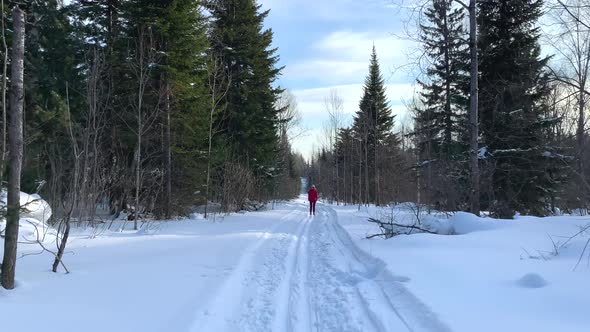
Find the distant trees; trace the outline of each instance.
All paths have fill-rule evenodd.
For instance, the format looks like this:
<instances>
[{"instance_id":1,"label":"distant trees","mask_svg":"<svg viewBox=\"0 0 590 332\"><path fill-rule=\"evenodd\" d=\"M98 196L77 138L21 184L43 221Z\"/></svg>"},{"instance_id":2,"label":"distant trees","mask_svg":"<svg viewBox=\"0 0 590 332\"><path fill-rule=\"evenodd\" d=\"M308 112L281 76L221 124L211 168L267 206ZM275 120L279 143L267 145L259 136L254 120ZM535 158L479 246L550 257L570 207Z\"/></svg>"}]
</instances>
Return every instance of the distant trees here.
<instances>
[{"instance_id":1,"label":"distant trees","mask_svg":"<svg viewBox=\"0 0 590 332\"><path fill-rule=\"evenodd\" d=\"M412 181L402 175L411 167L402 156L408 151L401 151L398 137L393 131L395 117L387 99L384 80L382 76L375 47L370 56L369 72L363 87L363 94L359 103L359 108L354 117L352 126L348 128L340 128L337 118L341 102L335 93L331 92L326 101L327 111L332 120L328 135L333 143L323 148L314 156L309 173L312 182L316 184L324 196L331 200L346 203L367 204L371 203L381 205L401 198L399 189L403 181ZM407 198L411 193L405 192Z\"/></svg>"},{"instance_id":2,"label":"distant trees","mask_svg":"<svg viewBox=\"0 0 590 332\"><path fill-rule=\"evenodd\" d=\"M380 187L379 177L383 167L380 153L383 147L387 144L395 144L395 140L393 132L394 118L387 100L384 82L380 69L375 48L373 46L369 69L369 73L366 78L361 99L359 105L359 109L354 117L352 129L360 140L361 154L364 158L364 203L374 202L379 205L381 201L379 186Z\"/></svg>"},{"instance_id":3,"label":"distant trees","mask_svg":"<svg viewBox=\"0 0 590 332\"><path fill-rule=\"evenodd\" d=\"M590 8L585 1L574 0L558 1L551 6L548 15L552 28L546 34L546 38L556 54L548 67L550 72L550 78L558 83L556 88L558 92L556 104L565 105L564 112L557 115L563 117L565 123L572 123L575 133L575 142L561 143L570 144L575 147L572 154L575 161L570 170L573 179L572 184L563 194L568 206L573 207L590 206L590 186L588 182L590 175L590 150L585 147L589 144L588 135L588 107L590 100ZM561 136L562 140L567 138Z\"/></svg>"},{"instance_id":4,"label":"distant trees","mask_svg":"<svg viewBox=\"0 0 590 332\"><path fill-rule=\"evenodd\" d=\"M585 41L588 31L584 25L584 6L574 1L558 1L544 8L544 1L483 1L427 0L421 8L420 37L428 64L424 79L419 80L421 97L412 107L415 114L414 136L418 153L417 176L422 201L444 210L464 209L477 212L480 205L494 216L508 218L517 212L541 215L552 213L557 208L585 207L584 193L589 187L584 180L584 141L587 137L585 121L587 109L584 91L588 48ZM546 8L553 14L557 33L551 40L558 53L550 63L550 58L541 56L539 19ZM470 17L469 39L463 24L466 9ZM477 80L474 91L473 76L475 63ZM566 124L575 118L574 130ZM474 174L473 160L474 152L477 166ZM572 185L578 183L577 188L572 196ZM474 144L473 132L479 133ZM472 195L478 192L475 204ZM554 65L566 62L564 67ZM477 39L477 49L472 43Z\"/></svg>"}]
</instances>

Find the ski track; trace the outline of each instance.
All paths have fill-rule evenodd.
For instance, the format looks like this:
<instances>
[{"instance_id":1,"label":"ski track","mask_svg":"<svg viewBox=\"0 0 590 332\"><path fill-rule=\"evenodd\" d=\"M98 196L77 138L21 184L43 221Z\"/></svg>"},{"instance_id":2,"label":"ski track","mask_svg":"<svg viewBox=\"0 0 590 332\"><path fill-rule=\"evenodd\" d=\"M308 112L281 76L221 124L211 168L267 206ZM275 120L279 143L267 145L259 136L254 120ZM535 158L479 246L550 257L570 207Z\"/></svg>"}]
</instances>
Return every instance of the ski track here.
<instances>
[{"instance_id":1,"label":"ski track","mask_svg":"<svg viewBox=\"0 0 590 332\"><path fill-rule=\"evenodd\" d=\"M377 331L402 331L417 332L428 331L445 332L450 331L431 310L410 292L386 270L383 262L365 253L355 245L346 231L338 224L336 211L319 203L314 217L308 216L306 202L302 199L273 226L263 233L252 246L241 255L238 265L224 282L212 300L197 311L197 316L188 331Z\"/></svg>"}]
</instances>

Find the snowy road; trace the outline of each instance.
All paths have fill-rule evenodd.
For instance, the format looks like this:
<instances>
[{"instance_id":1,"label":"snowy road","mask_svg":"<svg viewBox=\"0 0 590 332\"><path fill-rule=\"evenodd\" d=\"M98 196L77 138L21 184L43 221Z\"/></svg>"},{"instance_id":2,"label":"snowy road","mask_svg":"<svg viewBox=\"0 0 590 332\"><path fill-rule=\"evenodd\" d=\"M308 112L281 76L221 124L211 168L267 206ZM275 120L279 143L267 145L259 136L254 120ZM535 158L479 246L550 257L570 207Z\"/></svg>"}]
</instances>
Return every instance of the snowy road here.
<instances>
[{"instance_id":1,"label":"snowy road","mask_svg":"<svg viewBox=\"0 0 590 332\"><path fill-rule=\"evenodd\" d=\"M241 253L237 265L210 299L196 308L196 318L189 331L448 331L447 327L400 283L384 269L383 263L360 251L354 244L347 233L338 225L336 213L329 207L318 204L317 216L309 217L305 200L302 196L285 210L282 217L259 236L257 240Z\"/></svg>"},{"instance_id":2,"label":"snowy road","mask_svg":"<svg viewBox=\"0 0 590 332\"><path fill-rule=\"evenodd\" d=\"M200 218L154 223L149 230L114 230L101 232L91 228L74 228L64 259L71 273L52 273L49 269L54 257L48 252L41 253L35 244L19 244L20 257L17 266L17 288L11 292L0 288L0 317L12 317L3 321L2 331L119 332L135 331L154 332L188 332L249 331L264 332L417 331L495 332L500 331L588 331L588 290L582 286L588 281L588 267L572 271L587 241L585 236L550 260L522 259L522 249L553 248L546 235L572 234L588 223L588 217L520 218L511 222L486 220L459 214L454 221L458 236L433 236L425 233L399 237L394 240L366 240L365 235L379 230L365 220L376 213L375 208L358 211L356 207L318 205L316 217L309 217L304 196L292 201L278 204L271 210L212 216L208 221ZM531 273L542 277L549 284L540 288L523 287L521 279Z\"/></svg>"}]
</instances>

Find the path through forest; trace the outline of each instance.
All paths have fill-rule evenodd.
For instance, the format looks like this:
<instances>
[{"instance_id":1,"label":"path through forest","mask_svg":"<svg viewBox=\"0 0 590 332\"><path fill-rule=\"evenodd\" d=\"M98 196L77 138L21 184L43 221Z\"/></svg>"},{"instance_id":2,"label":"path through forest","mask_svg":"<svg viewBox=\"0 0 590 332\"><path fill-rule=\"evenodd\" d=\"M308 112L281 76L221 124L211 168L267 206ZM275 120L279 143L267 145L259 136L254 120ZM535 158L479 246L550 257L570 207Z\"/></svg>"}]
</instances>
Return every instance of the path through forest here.
<instances>
[{"instance_id":1,"label":"path through forest","mask_svg":"<svg viewBox=\"0 0 590 332\"><path fill-rule=\"evenodd\" d=\"M282 216L246 250L240 253L239 263L208 303L203 303L197 311L197 317L190 331L444 331L448 330L426 306L385 270L382 262L359 250L344 229L339 226L336 212L328 206L319 203L316 216L309 216L304 195L283 207Z\"/></svg>"}]
</instances>

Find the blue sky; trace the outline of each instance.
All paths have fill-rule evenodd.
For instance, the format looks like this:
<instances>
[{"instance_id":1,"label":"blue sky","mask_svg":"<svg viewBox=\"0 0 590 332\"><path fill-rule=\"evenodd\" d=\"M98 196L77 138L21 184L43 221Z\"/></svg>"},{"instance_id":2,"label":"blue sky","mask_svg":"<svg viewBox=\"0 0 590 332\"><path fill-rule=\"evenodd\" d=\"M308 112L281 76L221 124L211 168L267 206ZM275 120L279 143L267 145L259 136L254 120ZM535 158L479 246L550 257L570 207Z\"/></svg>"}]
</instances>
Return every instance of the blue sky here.
<instances>
[{"instance_id":1,"label":"blue sky","mask_svg":"<svg viewBox=\"0 0 590 332\"><path fill-rule=\"evenodd\" d=\"M278 82L281 86L290 90L297 97L299 108L303 117L303 125L306 129L305 134L293 141L293 148L309 157L314 149L320 148L323 141L322 128L328 117L324 108L324 99L331 89L336 89L344 101L345 122L349 123L358 106L364 80L367 73L371 49L374 43L376 48L387 87L387 91L394 113L398 114L398 123L406 118L403 100L408 100L412 95L414 79L404 70L397 69L408 62L406 55L413 46L410 42L395 37L403 32L403 18L393 0L258 0L264 9L272 10L264 24L274 31L274 42L285 68Z\"/></svg>"}]
</instances>

